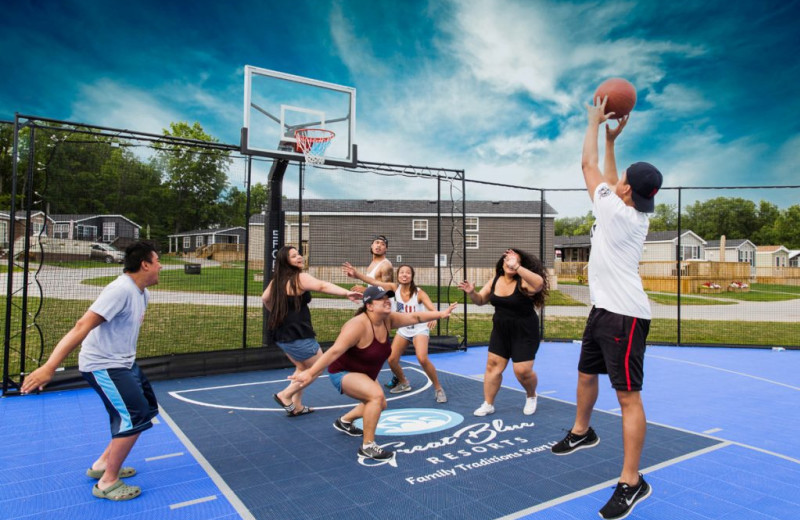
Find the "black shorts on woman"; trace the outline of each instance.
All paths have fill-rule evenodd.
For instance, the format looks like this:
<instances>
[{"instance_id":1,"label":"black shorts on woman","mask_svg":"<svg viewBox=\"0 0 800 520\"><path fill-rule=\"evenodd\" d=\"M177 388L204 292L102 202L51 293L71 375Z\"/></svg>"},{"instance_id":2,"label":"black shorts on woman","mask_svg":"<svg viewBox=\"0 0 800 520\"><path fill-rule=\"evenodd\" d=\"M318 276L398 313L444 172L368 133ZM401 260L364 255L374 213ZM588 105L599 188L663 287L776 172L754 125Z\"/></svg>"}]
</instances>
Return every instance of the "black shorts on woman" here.
<instances>
[{"instance_id":1,"label":"black shorts on woman","mask_svg":"<svg viewBox=\"0 0 800 520\"><path fill-rule=\"evenodd\" d=\"M608 373L613 389L624 391L641 391L643 382L643 364L647 337L650 325L650 320L618 314L604 309L593 307L590 312L584 332L578 370L586 374L599 374Z\"/></svg>"}]
</instances>

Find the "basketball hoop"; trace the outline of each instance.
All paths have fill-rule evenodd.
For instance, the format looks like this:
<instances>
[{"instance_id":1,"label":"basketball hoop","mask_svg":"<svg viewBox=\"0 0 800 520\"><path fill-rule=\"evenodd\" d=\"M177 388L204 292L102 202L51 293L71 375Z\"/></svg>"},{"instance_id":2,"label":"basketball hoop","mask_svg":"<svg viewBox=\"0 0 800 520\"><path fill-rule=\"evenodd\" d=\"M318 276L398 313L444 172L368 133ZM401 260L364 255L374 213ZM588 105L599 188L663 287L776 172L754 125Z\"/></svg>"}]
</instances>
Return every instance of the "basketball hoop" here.
<instances>
[{"instance_id":1,"label":"basketball hoop","mask_svg":"<svg viewBox=\"0 0 800 520\"><path fill-rule=\"evenodd\" d=\"M320 128L304 128L295 131L295 136L297 143L297 150L303 152L307 162L313 165L322 165L325 161L325 152L332 139L335 137L335 132Z\"/></svg>"}]
</instances>

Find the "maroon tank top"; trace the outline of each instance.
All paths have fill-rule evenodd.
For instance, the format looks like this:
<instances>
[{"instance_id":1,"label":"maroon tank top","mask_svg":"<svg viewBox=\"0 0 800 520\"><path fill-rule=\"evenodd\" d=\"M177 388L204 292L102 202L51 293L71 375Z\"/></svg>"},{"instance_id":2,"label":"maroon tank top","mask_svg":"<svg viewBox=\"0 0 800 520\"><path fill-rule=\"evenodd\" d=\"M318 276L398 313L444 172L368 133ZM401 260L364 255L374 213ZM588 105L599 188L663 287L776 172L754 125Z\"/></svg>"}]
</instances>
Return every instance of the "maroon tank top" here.
<instances>
[{"instance_id":1,"label":"maroon tank top","mask_svg":"<svg viewBox=\"0 0 800 520\"><path fill-rule=\"evenodd\" d=\"M381 369L391 353L391 339L388 333L385 342L378 341L375 335L374 326L370 320L373 331L373 340L367 347L361 348L354 346L350 348L336 360L329 365L328 372L332 374L344 371L362 373L367 375L374 380L376 380Z\"/></svg>"}]
</instances>

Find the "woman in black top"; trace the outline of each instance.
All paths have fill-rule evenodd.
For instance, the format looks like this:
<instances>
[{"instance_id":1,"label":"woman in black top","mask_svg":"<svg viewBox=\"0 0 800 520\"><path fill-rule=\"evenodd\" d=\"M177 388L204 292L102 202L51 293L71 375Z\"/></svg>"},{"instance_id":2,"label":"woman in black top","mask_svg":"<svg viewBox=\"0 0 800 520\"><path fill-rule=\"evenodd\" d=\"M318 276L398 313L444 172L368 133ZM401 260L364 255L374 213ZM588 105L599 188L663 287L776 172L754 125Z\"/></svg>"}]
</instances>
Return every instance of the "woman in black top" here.
<instances>
[{"instance_id":1,"label":"woman in black top","mask_svg":"<svg viewBox=\"0 0 800 520\"><path fill-rule=\"evenodd\" d=\"M319 280L302 270L304 266L304 259L294 246L283 246L277 253L273 277L262 296L265 307L270 311L268 325L275 341L296 367L296 374L311 367L322 354L313 329L308 305L311 300L310 290L345 297L353 301L361 299L361 293L347 290L329 282ZM312 408L302 405L302 391L299 384L292 382L283 390L272 396L290 417L313 412Z\"/></svg>"},{"instance_id":2,"label":"woman in black top","mask_svg":"<svg viewBox=\"0 0 800 520\"><path fill-rule=\"evenodd\" d=\"M503 372L511 358L515 375L527 394L523 414L528 415L535 413L537 402L536 388L538 380L532 365L540 343L538 315L534 309L543 307L548 288L546 270L539 259L521 250L511 248L497 262L495 276L477 292L472 282L464 281L458 285L470 298L473 303L480 305L491 303L495 308L484 381L484 402L473 414L477 416L484 416L494 413L494 400L501 385Z\"/></svg>"}]
</instances>

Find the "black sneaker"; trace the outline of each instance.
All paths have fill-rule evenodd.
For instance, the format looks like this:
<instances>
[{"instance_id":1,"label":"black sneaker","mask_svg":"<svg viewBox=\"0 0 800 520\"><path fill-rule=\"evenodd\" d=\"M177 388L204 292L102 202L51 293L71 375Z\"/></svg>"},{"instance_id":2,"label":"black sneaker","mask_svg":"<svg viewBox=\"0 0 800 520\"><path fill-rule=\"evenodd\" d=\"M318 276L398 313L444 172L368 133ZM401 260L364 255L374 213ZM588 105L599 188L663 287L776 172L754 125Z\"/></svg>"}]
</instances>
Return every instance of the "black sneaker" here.
<instances>
[{"instance_id":1,"label":"black sneaker","mask_svg":"<svg viewBox=\"0 0 800 520\"><path fill-rule=\"evenodd\" d=\"M552 454L560 455L566 455L574 452L578 450L593 447L599 444L599 438L590 426L586 433L582 435L574 435L571 430L568 432L564 439L551 447Z\"/></svg>"},{"instance_id":2,"label":"black sneaker","mask_svg":"<svg viewBox=\"0 0 800 520\"><path fill-rule=\"evenodd\" d=\"M394 375L390 381L390 382L384 384L385 388L391 389L395 388L399 382L399 379L395 376Z\"/></svg>"},{"instance_id":3,"label":"black sneaker","mask_svg":"<svg viewBox=\"0 0 800 520\"><path fill-rule=\"evenodd\" d=\"M629 515L633 510L636 504L650 496L652 489L650 485L646 482L641 474L639 474L639 483L635 486L630 486L624 483L618 483L612 496L603 508L599 511L599 515L603 518L609 520L623 519Z\"/></svg>"},{"instance_id":4,"label":"black sneaker","mask_svg":"<svg viewBox=\"0 0 800 520\"><path fill-rule=\"evenodd\" d=\"M358 455L367 458L378 460L385 460L394 457L394 452L384 450L374 442L372 442L367 445L361 447L358 451Z\"/></svg>"},{"instance_id":5,"label":"black sneaker","mask_svg":"<svg viewBox=\"0 0 800 520\"><path fill-rule=\"evenodd\" d=\"M348 423L342 422L341 418L337 418L335 422L333 423L333 427L339 431L351 436L363 436L363 430L355 426L352 422Z\"/></svg>"}]
</instances>

